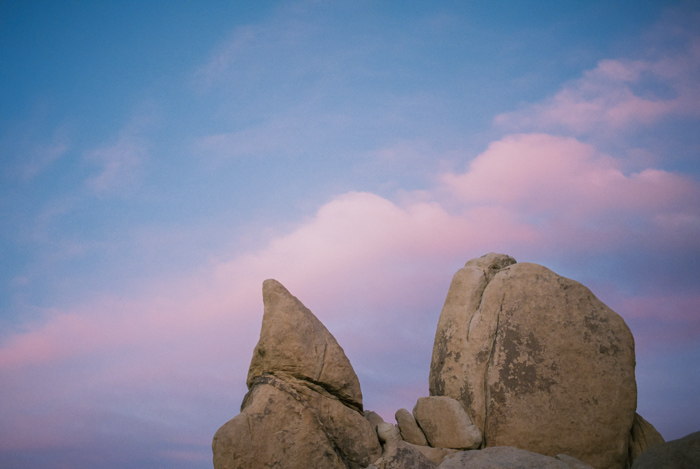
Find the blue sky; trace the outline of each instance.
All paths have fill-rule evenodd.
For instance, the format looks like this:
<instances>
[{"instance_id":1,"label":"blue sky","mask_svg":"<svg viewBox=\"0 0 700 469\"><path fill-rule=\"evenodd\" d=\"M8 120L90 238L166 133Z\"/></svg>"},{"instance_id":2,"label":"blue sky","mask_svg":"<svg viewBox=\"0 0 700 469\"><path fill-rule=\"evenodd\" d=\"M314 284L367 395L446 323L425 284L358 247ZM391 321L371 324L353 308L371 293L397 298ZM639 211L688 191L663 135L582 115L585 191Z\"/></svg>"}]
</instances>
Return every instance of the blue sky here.
<instances>
[{"instance_id":1,"label":"blue sky","mask_svg":"<svg viewBox=\"0 0 700 469\"><path fill-rule=\"evenodd\" d=\"M583 283L624 318L636 336L639 412L670 440L697 430L700 345L698 262L700 258L700 86L700 9L696 2L235 2L67 2L52 4L28 1L0 3L0 393L0 467L150 467L210 467L210 440L217 428L236 413L245 390L245 374L261 323L261 281L275 277L315 312L343 346L360 377L366 406L389 418L427 392L427 376L434 331L451 275L469 259L491 251L510 253L519 261L539 263Z\"/></svg>"}]
</instances>

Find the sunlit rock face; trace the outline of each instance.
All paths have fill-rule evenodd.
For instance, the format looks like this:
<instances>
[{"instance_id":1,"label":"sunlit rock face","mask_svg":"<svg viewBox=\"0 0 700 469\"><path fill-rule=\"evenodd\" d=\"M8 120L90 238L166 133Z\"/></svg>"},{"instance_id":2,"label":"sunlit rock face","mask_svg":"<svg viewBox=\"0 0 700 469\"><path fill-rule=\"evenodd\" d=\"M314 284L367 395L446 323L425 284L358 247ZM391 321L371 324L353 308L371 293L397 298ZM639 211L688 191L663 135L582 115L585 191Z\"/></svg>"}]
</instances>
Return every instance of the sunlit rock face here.
<instances>
[{"instance_id":1,"label":"sunlit rock face","mask_svg":"<svg viewBox=\"0 0 700 469\"><path fill-rule=\"evenodd\" d=\"M630 435L636 408L635 358L633 337L623 319L600 301L584 286L536 264L517 263L507 255L491 254L470 261L454 276L437 329L430 373L430 395L453 397L460 401L475 424L483 431L483 447L513 446L549 456L565 453L598 468L624 468L627 464Z\"/></svg>"},{"instance_id":2,"label":"sunlit rock face","mask_svg":"<svg viewBox=\"0 0 700 469\"><path fill-rule=\"evenodd\" d=\"M336 468L341 469L365 467L382 454L375 428L362 416L362 397L359 381L343 350L321 322L295 297L276 280L266 280L263 285L263 301L265 306L260 338L253 355L247 379L249 391L243 401L240 414L222 426L215 435L213 441L214 465L215 469L296 468Z\"/></svg>"}]
</instances>

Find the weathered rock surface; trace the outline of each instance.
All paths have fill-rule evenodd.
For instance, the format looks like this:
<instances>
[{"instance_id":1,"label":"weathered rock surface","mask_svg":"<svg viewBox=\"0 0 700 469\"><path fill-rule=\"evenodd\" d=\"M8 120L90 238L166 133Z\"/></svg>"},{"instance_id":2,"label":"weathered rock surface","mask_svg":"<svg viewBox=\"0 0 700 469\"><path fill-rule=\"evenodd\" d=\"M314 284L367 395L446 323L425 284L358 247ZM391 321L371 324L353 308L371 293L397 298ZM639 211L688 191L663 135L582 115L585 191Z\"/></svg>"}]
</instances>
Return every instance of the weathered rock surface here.
<instances>
[{"instance_id":1,"label":"weathered rock surface","mask_svg":"<svg viewBox=\"0 0 700 469\"><path fill-rule=\"evenodd\" d=\"M436 469L437 465L419 450L417 446L409 444L402 440L399 429L395 426L389 423L380 423L377 428L377 433L380 441L383 445L383 453L381 458L373 463L380 469Z\"/></svg>"},{"instance_id":2,"label":"weathered rock surface","mask_svg":"<svg viewBox=\"0 0 700 469\"><path fill-rule=\"evenodd\" d=\"M282 284L272 279L267 279L263 285L264 312L259 342L255 347L247 378L247 384L249 388L255 378L266 373L281 375L287 375L319 385L340 399L349 406L362 411L362 395L359 381L342 348L321 322L296 297L292 296Z\"/></svg>"},{"instance_id":3,"label":"weathered rock surface","mask_svg":"<svg viewBox=\"0 0 700 469\"><path fill-rule=\"evenodd\" d=\"M434 448L429 446L425 446L413 445L409 443L404 444L411 446L419 451L431 461L438 465L444 460L446 456L459 452L461 450L446 448Z\"/></svg>"},{"instance_id":4,"label":"weathered rock surface","mask_svg":"<svg viewBox=\"0 0 700 469\"><path fill-rule=\"evenodd\" d=\"M438 466L427 458L427 457L407 443L403 442L399 442L391 447L389 447L382 458L382 463L377 467L380 469L436 469Z\"/></svg>"},{"instance_id":5,"label":"weathered rock surface","mask_svg":"<svg viewBox=\"0 0 700 469\"><path fill-rule=\"evenodd\" d=\"M474 357L467 358L467 353L472 352L476 344L468 340L471 321L474 314L479 308L484 290L495 274L505 267L517 263L512 257L502 254L491 253L481 257L470 260L453 277L438 323L434 344L429 377L429 385L430 395L443 396L450 396L464 403L473 402L475 406L485 405L477 400L484 397L473 388L480 386L475 375L478 371L470 362ZM482 429L484 422L475 422Z\"/></svg>"},{"instance_id":6,"label":"weathered rock surface","mask_svg":"<svg viewBox=\"0 0 700 469\"><path fill-rule=\"evenodd\" d=\"M458 451L455 449L430 447L426 445L416 445L403 440L398 426L395 426L389 423L381 422L377 428L377 433L380 441L383 445L384 452L382 457L379 461L380 465L385 461L390 461L395 456L398 458L391 464L398 464L398 460L407 461L410 459L411 464L426 464L425 458L436 465L441 463L445 457ZM414 453L421 453L421 456ZM402 451L397 451L398 447ZM412 453L414 455L409 458Z\"/></svg>"},{"instance_id":7,"label":"weathered rock surface","mask_svg":"<svg viewBox=\"0 0 700 469\"><path fill-rule=\"evenodd\" d=\"M664 443L665 441L659 432L648 422L639 415L635 413L635 416L631 432L629 450L629 461L631 463L643 453L653 446Z\"/></svg>"},{"instance_id":8,"label":"weathered rock surface","mask_svg":"<svg viewBox=\"0 0 700 469\"><path fill-rule=\"evenodd\" d=\"M383 419L380 415L375 412L371 411L364 411L364 416L370 423L375 430L376 431L379 424L384 423Z\"/></svg>"},{"instance_id":9,"label":"weathered rock surface","mask_svg":"<svg viewBox=\"0 0 700 469\"><path fill-rule=\"evenodd\" d=\"M403 440L409 443L417 445L428 446L428 443L422 430L420 429L413 416L407 409L399 409L395 414L395 418Z\"/></svg>"},{"instance_id":10,"label":"weathered rock surface","mask_svg":"<svg viewBox=\"0 0 700 469\"><path fill-rule=\"evenodd\" d=\"M471 421L461 404L453 398L446 396L420 397L413 410L413 414L418 424L423 431L430 446L440 448L469 449L478 448L483 438L481 432Z\"/></svg>"},{"instance_id":11,"label":"weathered rock surface","mask_svg":"<svg viewBox=\"0 0 700 469\"><path fill-rule=\"evenodd\" d=\"M591 466L575 458L565 454L560 454L555 456L555 459L559 460L567 464L570 469L596 469Z\"/></svg>"},{"instance_id":12,"label":"weathered rock surface","mask_svg":"<svg viewBox=\"0 0 700 469\"><path fill-rule=\"evenodd\" d=\"M381 447L372 424L362 416L362 398L359 382L343 350L319 320L278 282L268 279L263 286L264 313L260 339L255 349L247 380L249 391L243 401L240 414L222 426L215 435L212 445L215 469L250 469L274 467L282 469L311 468L345 469L366 467L381 455Z\"/></svg>"},{"instance_id":13,"label":"weathered rock surface","mask_svg":"<svg viewBox=\"0 0 700 469\"><path fill-rule=\"evenodd\" d=\"M311 467L345 468L342 459L334 450L318 418L284 382L268 375L265 382L256 383L244 402L241 413L218 430L213 440L214 467L218 469L259 468L272 467L276 464L288 464L280 467L296 468Z\"/></svg>"},{"instance_id":14,"label":"weathered rock surface","mask_svg":"<svg viewBox=\"0 0 700 469\"><path fill-rule=\"evenodd\" d=\"M579 466L574 465L582 462L571 457L567 462L551 457L513 447L501 446L472 451L465 451L446 457L444 462L440 464L439 469L563 469L572 469L576 467L593 469L588 465Z\"/></svg>"},{"instance_id":15,"label":"weathered rock surface","mask_svg":"<svg viewBox=\"0 0 700 469\"><path fill-rule=\"evenodd\" d=\"M390 444L394 444L401 441L401 437L399 429L394 425L387 422L381 422L377 427L377 432L380 443L384 445Z\"/></svg>"},{"instance_id":16,"label":"weathered rock surface","mask_svg":"<svg viewBox=\"0 0 700 469\"><path fill-rule=\"evenodd\" d=\"M470 261L455 275L442 312L436 335L430 378L430 395L448 395L460 401L473 421L484 433L484 446L513 446L549 456L565 453L598 468L624 468L627 462L629 441L636 405L634 340L622 318L596 298L584 285L560 276L542 266L526 263L514 264L513 259L504 255L490 254Z\"/></svg>"},{"instance_id":17,"label":"weathered rock surface","mask_svg":"<svg viewBox=\"0 0 700 469\"><path fill-rule=\"evenodd\" d=\"M632 465L632 469L688 469L700 467L700 432L695 432L680 439L671 441L653 446L639 456Z\"/></svg>"}]
</instances>

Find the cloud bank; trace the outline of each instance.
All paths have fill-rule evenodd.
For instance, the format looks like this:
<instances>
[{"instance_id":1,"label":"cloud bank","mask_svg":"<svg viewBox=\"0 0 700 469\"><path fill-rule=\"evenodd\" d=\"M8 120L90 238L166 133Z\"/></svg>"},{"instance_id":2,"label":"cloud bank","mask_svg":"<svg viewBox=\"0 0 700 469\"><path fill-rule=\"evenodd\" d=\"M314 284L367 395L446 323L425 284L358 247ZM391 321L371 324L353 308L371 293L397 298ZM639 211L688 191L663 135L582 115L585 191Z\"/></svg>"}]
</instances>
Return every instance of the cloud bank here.
<instances>
[{"instance_id":1,"label":"cloud bank","mask_svg":"<svg viewBox=\"0 0 700 469\"><path fill-rule=\"evenodd\" d=\"M0 353L0 372L3 376L3 394L19 404L4 411L1 442L5 451L31 447L36 440L43 445L85 445L92 437L93 425L75 428L72 420L61 418L62 412L105 412L120 408L126 425L146 423L165 428L184 417L178 411L198 401L220 399L222 416L242 398L245 371L261 320L260 284L270 276L281 281L325 322L347 351L366 388L366 405L387 413L395 403L372 386L396 366L400 371L386 387L386 393L423 395L433 332L451 273L465 260L492 250L506 251L525 261L536 261L539 254L563 257L610 251L624 245L627 249L654 250L673 242L676 249L700 252L700 186L687 177L652 168L628 174L614 159L575 139L544 134L505 135L472 160L464 172L443 174L436 187L392 201L371 193L353 192L341 194L321 206L315 215L257 251L212 262L174 284L154 285L143 298L99 298L74 309L47 311L44 319L4 339ZM697 337L699 326L696 316L698 296L677 300L670 321L679 325L688 341ZM657 317L659 307L670 304L665 297L637 297L619 301L627 320ZM194 441L212 431L194 416L184 415L196 421L191 434L180 436ZM42 438L37 439L35 426L27 416L40 411ZM661 341L676 342L677 326ZM45 412L56 413L53 421L42 420ZM206 459L202 448L194 450L196 458ZM46 386L54 397L47 401ZM101 417L90 414L87 421Z\"/></svg>"}]
</instances>

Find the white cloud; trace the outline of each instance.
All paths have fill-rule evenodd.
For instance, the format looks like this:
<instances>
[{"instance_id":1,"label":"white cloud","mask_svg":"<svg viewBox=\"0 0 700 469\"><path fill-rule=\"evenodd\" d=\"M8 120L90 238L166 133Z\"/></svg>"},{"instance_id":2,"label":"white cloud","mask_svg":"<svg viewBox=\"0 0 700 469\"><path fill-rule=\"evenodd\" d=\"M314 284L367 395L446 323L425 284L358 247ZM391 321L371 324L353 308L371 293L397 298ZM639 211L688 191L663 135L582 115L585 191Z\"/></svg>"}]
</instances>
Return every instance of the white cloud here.
<instances>
[{"instance_id":1,"label":"white cloud","mask_svg":"<svg viewBox=\"0 0 700 469\"><path fill-rule=\"evenodd\" d=\"M233 33L232 37L216 50L211 56L208 62L197 69L194 74L194 83L204 90L206 90L218 83L241 55L245 55L258 34L253 26L244 26L239 28Z\"/></svg>"},{"instance_id":2,"label":"white cloud","mask_svg":"<svg viewBox=\"0 0 700 469\"><path fill-rule=\"evenodd\" d=\"M71 150L71 126L66 123L51 127L47 122L48 118L44 109L35 109L31 118L19 119L0 134L0 151L2 155L4 169L7 173L2 176L10 176L25 181L30 181L51 168L54 163L65 156Z\"/></svg>"},{"instance_id":3,"label":"white cloud","mask_svg":"<svg viewBox=\"0 0 700 469\"><path fill-rule=\"evenodd\" d=\"M99 173L87 180L88 186L95 192L100 194L110 192L121 188L134 182L142 164L148 153L144 142L138 137L131 135L121 135L117 142L112 145L100 148L89 153L88 159L100 166Z\"/></svg>"},{"instance_id":4,"label":"white cloud","mask_svg":"<svg viewBox=\"0 0 700 469\"><path fill-rule=\"evenodd\" d=\"M99 195L122 193L132 188L138 183L142 168L149 155L149 142L145 135L145 131L152 126L155 120L154 111L150 103L146 103L140 111L136 113L125 127L120 131L116 140L86 153L85 159L98 168L98 173L87 179L86 184L93 192Z\"/></svg>"},{"instance_id":5,"label":"white cloud","mask_svg":"<svg viewBox=\"0 0 700 469\"><path fill-rule=\"evenodd\" d=\"M59 128L54 134L50 142L43 144L38 143L32 145L27 151L26 156L27 160L23 167L22 174L25 179L30 179L48 169L57 160L65 155L70 150L70 142L65 128Z\"/></svg>"}]
</instances>

